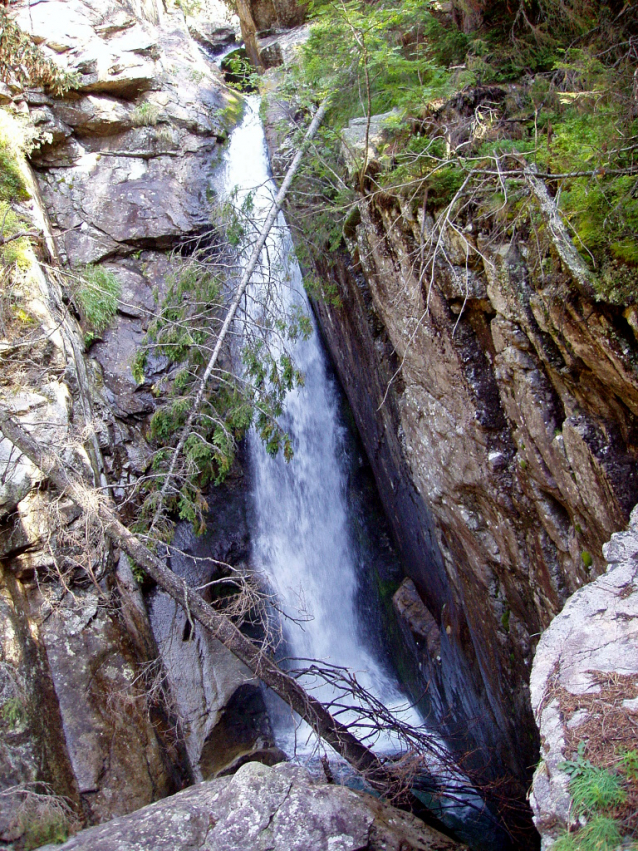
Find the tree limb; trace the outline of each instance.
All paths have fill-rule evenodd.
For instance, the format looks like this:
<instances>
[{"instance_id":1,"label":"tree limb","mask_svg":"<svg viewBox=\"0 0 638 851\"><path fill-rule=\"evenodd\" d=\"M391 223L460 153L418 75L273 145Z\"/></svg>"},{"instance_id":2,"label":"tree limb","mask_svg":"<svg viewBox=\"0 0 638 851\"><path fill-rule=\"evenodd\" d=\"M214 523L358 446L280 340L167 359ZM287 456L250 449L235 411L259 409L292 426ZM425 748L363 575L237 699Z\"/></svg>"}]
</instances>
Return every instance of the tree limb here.
<instances>
[{"instance_id":1,"label":"tree limb","mask_svg":"<svg viewBox=\"0 0 638 851\"><path fill-rule=\"evenodd\" d=\"M224 342L245 291L251 279L271 229L279 213L309 143L313 138L323 119L328 107L329 95L319 107L306 133L304 140L292 162L260 232L259 238L254 248L227 313L212 354L204 372L199 381L198 387L192 407L172 455L171 462L164 482L162 486L150 529L154 529L162 513L164 500L169 490L176 466L192 428L203 399L207 384L216 364Z\"/></svg>"},{"instance_id":2,"label":"tree limb","mask_svg":"<svg viewBox=\"0 0 638 851\"><path fill-rule=\"evenodd\" d=\"M5 245L15 240L23 238L34 238L41 237L41 233L37 231L21 231L7 237L0 236L0 246Z\"/></svg>"},{"instance_id":3,"label":"tree limb","mask_svg":"<svg viewBox=\"0 0 638 851\"><path fill-rule=\"evenodd\" d=\"M594 290L591 273L575 246L564 224L556 204L549 194L546 184L535 175L533 165L525 171L526 181L537 200L542 214L546 221L552 241L561 259L584 293L591 298L594 294Z\"/></svg>"},{"instance_id":4,"label":"tree limb","mask_svg":"<svg viewBox=\"0 0 638 851\"><path fill-rule=\"evenodd\" d=\"M334 719L328 710L290 675L279 668L264 651L242 634L232 621L209 606L195 589L189 588L183 579L177 576L119 520L111 504L76 473L65 470L56 456L42 447L5 408L0 407L0 432L37 466L60 492L64 493L84 511L100 520L110 540L146 571L150 577L211 634L279 696L349 763L373 781L388 779L388 773L379 759L342 724Z\"/></svg>"}]
</instances>

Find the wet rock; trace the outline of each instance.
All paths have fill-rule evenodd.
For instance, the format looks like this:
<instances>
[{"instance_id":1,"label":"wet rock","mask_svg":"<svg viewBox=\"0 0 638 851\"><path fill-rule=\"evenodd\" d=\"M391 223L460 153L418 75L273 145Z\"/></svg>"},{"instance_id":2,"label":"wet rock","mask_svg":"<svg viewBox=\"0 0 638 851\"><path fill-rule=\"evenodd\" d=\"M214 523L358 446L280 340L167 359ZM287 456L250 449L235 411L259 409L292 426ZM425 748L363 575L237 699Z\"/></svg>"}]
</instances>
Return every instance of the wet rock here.
<instances>
[{"instance_id":1,"label":"wet rock","mask_svg":"<svg viewBox=\"0 0 638 851\"><path fill-rule=\"evenodd\" d=\"M148 596L149 616L175 701L176 711L181 720L185 744L195 778L204 779L223 771L247 754L274 748L274 743L262 695L252 673L223 646L197 624L190 622L185 612L164 592L156 588ZM236 482L232 477L223 487L212 489L209 500L208 530L201 537L195 538L189 525L183 522L176 528L171 566L175 573L184 577L190 586L210 589L210 583L224 576L220 564L229 564L241 571L248 554L248 538L244 484L241 478ZM212 592L204 590L205 598Z\"/></svg>"},{"instance_id":2,"label":"wet rock","mask_svg":"<svg viewBox=\"0 0 638 851\"><path fill-rule=\"evenodd\" d=\"M258 684L244 684L236 689L224 707L221 716L204 742L198 762L198 767L203 779L211 779L218 776L234 774L246 762L257 762L270 766L287 761L287 756L274 743L261 691Z\"/></svg>"},{"instance_id":3,"label":"wet rock","mask_svg":"<svg viewBox=\"0 0 638 851\"><path fill-rule=\"evenodd\" d=\"M534 812L534 819L543 841L543 848L549 848L555 839L574 824L568 774L564 770L564 762L577 756L573 731L593 741L603 742L608 738L607 723L614 729L616 752L621 748L622 714L635 724L638 682L638 509L634 509L627 531L615 534L604 548L604 554L609 563L606 573L573 595L542 636L537 648L530 680L531 701L541 737L541 761L536 769L530 799ZM604 697L605 715L593 712L586 698L598 695ZM610 683L623 686L604 695ZM635 737L635 727L630 727L630 740Z\"/></svg>"},{"instance_id":4,"label":"wet rock","mask_svg":"<svg viewBox=\"0 0 638 851\"><path fill-rule=\"evenodd\" d=\"M417 819L363 794L358 794L344 787L314 783L304 768L284 764L269 768L254 762L241 767L231 779L220 779L202 783L129 816L81 833L58 848L62 851L76 851L99 847L104 851L124 851L134 846L169 851L214 849L220 851L353 851L364 848L373 851L450 851L464 847L426 827Z\"/></svg>"},{"instance_id":5,"label":"wet rock","mask_svg":"<svg viewBox=\"0 0 638 851\"><path fill-rule=\"evenodd\" d=\"M481 768L490 773L500 761L505 772L521 779L516 795L524 798L529 766L536 760L535 731L526 684L536 638L572 593L605 570L601 547L623 525L638 497L638 468L634 436L637 381L634 327L618 309L583 299L557 266L540 273L534 247L515 237L501 245L490 243L469 218L444 237L434 277L421 275L414 248L444 212L429 198L424 215L403 198L365 196L343 227L347 251L314 258L318 275L335 286L340 305L317 302L314 306L359 427L407 572L440 631L441 663L433 666L428 651L419 656L440 719L471 752L489 754ZM366 119L356 119L344 133L344 158L353 178L365 152L375 168L383 166L378 153L384 143L383 115L371 120L372 143L364 153ZM440 124L430 127L451 138L482 98L505 96L491 87L478 87L439 110ZM279 137L281 159L288 153L280 131L268 133L271 143ZM481 716L481 730L469 720Z\"/></svg>"},{"instance_id":6,"label":"wet rock","mask_svg":"<svg viewBox=\"0 0 638 851\"><path fill-rule=\"evenodd\" d=\"M424 604L412 580L406 578L393 596L393 604L399 617L405 621L415 639L421 644L425 643L428 656L432 659L440 658L441 646L441 638L438 624Z\"/></svg>"}]
</instances>

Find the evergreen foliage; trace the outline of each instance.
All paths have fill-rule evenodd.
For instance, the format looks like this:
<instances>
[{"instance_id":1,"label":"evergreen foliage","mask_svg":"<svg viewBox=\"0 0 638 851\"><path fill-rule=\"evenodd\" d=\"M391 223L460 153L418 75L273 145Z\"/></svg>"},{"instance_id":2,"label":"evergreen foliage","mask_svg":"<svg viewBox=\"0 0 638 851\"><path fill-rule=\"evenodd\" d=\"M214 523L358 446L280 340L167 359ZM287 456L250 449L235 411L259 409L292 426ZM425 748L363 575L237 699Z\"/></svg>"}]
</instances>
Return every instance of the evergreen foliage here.
<instances>
[{"instance_id":1,"label":"evergreen foliage","mask_svg":"<svg viewBox=\"0 0 638 851\"><path fill-rule=\"evenodd\" d=\"M88 264L81 273L81 283L77 293L77 298L88 329L85 340L88 345L107 328L116 314L118 300L121 294L121 285L116 275L111 271L100 265Z\"/></svg>"},{"instance_id":2,"label":"evergreen foliage","mask_svg":"<svg viewBox=\"0 0 638 851\"><path fill-rule=\"evenodd\" d=\"M563 762L560 767L570 776L569 789L573 804L573 814L579 818L580 824L577 830L565 834L559 838L553 847L560 851L614 851L622 841L622 823L617 817L618 810L627 800L626 785L636 780L635 768L638 755L635 751L626 751L618 761L616 768L606 768L595 764L584 756L586 743L581 741L575 758Z\"/></svg>"},{"instance_id":3,"label":"evergreen foliage","mask_svg":"<svg viewBox=\"0 0 638 851\"><path fill-rule=\"evenodd\" d=\"M288 94L296 106L334 90L330 123L323 131L298 192L298 206L310 208L305 236L315 254L335 250L357 199L352 179L346 177L341 163L341 130L352 119L396 110L386 123L386 137L372 170L362 161L359 191L406 199L416 210L426 202L435 217L451 203L450 218L471 217L490 232L537 231L542 252L550 253L551 235L540 220L525 177L534 170L545 180L591 274L599 298L621 306L638 300L638 160L638 108L635 89L636 48L634 35L638 16L636 6L580 0L554 4L540 0L510 4L498 2L487 4L483 24L476 32L465 34L436 5L403 0L399 3L314 0L311 36L304 48L300 68L290 74ZM466 125L453 134L442 115L467 115Z\"/></svg>"},{"instance_id":4,"label":"evergreen foliage","mask_svg":"<svg viewBox=\"0 0 638 851\"><path fill-rule=\"evenodd\" d=\"M252 294L251 300L261 302L238 318L235 341L226 347L220 366L215 371L183 451L183 462L167 505L168 511L192 523L197 533L204 532L207 507L204 494L207 485L222 483L231 471L239 442L253 424L271 455L281 452L288 461L294 452L290 438L278 421L286 394L303 383L303 377L295 365L287 347L290 342L309 335L311 327L308 317L295 308L283 314L277 305L271 305L272 293ZM219 334L234 287L233 264L250 243L252 199L249 195L240 205L236 199L219 210L215 227L189 256L175 256L175 271L133 366L134 377L142 384L151 366L163 358L170 366L151 391L161 400L150 421L149 436L156 450L152 464L152 474L144 484L145 496L138 528L144 530L155 513L158 498L172 457L172 448L191 411L193 391ZM158 531L168 538L171 534L170 522ZM281 276L284 270L278 268L275 273Z\"/></svg>"}]
</instances>

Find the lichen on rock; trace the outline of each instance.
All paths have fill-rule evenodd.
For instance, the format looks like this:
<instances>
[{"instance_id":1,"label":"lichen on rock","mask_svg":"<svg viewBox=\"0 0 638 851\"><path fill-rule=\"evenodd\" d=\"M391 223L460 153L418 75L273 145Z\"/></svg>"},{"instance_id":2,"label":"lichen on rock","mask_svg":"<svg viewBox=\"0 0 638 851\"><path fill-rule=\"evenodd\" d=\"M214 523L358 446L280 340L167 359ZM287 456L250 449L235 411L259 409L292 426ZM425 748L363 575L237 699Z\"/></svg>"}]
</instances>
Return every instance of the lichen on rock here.
<instances>
[{"instance_id":1,"label":"lichen on rock","mask_svg":"<svg viewBox=\"0 0 638 851\"><path fill-rule=\"evenodd\" d=\"M574 594L541 637L536 652L530 680L532 706L541 736L541 761L536 769L530 797L536 825L543 839L543 848L549 848L558 837L580 825L574 810L569 785L568 760L580 759L612 770L621 763L623 753L634 750L636 742L635 727L638 710L638 535L638 507L632 512L628 530L614 534L602 550L609 566L603 575ZM635 793L627 805L635 811ZM625 826L630 829L634 819L630 817Z\"/></svg>"}]
</instances>

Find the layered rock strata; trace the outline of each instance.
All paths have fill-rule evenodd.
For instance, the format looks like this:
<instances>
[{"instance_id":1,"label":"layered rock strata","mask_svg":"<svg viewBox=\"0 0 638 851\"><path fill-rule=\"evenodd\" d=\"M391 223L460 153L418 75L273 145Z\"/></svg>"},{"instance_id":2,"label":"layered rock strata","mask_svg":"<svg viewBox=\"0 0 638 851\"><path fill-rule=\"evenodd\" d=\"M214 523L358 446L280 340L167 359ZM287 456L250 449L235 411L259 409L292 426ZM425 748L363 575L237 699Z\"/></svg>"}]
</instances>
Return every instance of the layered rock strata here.
<instances>
[{"instance_id":1,"label":"layered rock strata","mask_svg":"<svg viewBox=\"0 0 638 851\"><path fill-rule=\"evenodd\" d=\"M571 594L603 570L602 544L625 523L638 497L636 425L638 380L635 306L623 309L595 301L574 279L545 232L542 247L515 232L499 237L465 219L443 233L434 276L421 271L422 244L442 211L413 205L399 195L379 191L360 197L345 225L343 251L314 257L316 272L333 287L335 297L315 303L316 312L352 408L407 570L426 610L416 617L411 594L404 608L421 662L433 714L456 738L458 748L481 752L488 775L506 773L524 780L536 758L536 739L527 684L535 641ZM433 110L430 129L453 135L487 94L477 90ZM366 137L366 119L355 119L344 134L344 155L354 184ZM382 116L371 119L366 160L371 172L384 168L377 155L388 140Z\"/></svg>"},{"instance_id":2,"label":"layered rock strata","mask_svg":"<svg viewBox=\"0 0 638 851\"><path fill-rule=\"evenodd\" d=\"M148 471L152 453L144 438L145 422L156 406L151 387L168 365L156 358L141 385L132 375L133 358L176 265L172 250L209 229L213 194L212 178L227 131L241 110L241 102L225 86L219 72L189 34L182 12L169 13L156 0L101 0L97 2L43 0L11 6L25 32L76 77L77 87L62 98L15 86L5 99L11 112L27 114L43 139L30 158L36 176L24 171L31 198L19 211L42 236L28 269L7 296L24 326L17 346L11 334L3 343L2 401L40 440L118 503L125 518L132 486ZM16 792L1 796L0 833L4 841L18 841L26 821L24 805L34 781L47 781L54 792L67 797L81 822L95 823L134 810L168 794L196 777L211 776L260 748L274 761L261 695L251 676L224 648L198 634L186 636L179 612L152 633L145 603L128 561L105 545L98 529L87 530L76 508L48 488L46 478L3 440L0 444L4 472L0 488L1 624L1 785ZM116 318L86 354L86 325L78 327L75 303L86 264L101 264L115 275L123 288ZM229 522L227 533L219 529L210 556L236 564L246 557L247 537L241 477L235 477L221 500ZM247 712L241 730L223 715L230 701L237 713ZM222 20L223 38L228 39L228 23ZM205 30L209 41L215 34L210 24ZM154 611L163 603L154 592ZM222 720L227 733L214 732ZM210 566L205 582L217 572Z\"/></svg>"}]
</instances>

